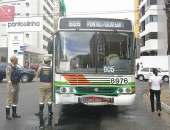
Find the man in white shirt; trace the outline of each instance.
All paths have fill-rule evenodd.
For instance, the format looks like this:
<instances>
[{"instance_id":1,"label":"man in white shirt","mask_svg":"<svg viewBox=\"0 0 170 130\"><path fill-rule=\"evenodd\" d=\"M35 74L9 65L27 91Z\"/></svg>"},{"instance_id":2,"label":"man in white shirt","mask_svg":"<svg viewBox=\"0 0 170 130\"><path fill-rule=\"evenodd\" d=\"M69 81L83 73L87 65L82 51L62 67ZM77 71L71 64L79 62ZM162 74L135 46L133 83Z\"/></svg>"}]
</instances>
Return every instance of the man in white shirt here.
<instances>
[{"instance_id":1,"label":"man in white shirt","mask_svg":"<svg viewBox=\"0 0 170 130\"><path fill-rule=\"evenodd\" d=\"M158 116L162 115L160 114L161 110L161 104L160 97L161 91L162 79L159 75L158 77L158 70L154 68L153 70L153 74L155 74L149 78L149 85L150 97L151 107L151 111L153 112L155 111L154 104L154 96L156 96L156 111L158 112Z\"/></svg>"}]
</instances>

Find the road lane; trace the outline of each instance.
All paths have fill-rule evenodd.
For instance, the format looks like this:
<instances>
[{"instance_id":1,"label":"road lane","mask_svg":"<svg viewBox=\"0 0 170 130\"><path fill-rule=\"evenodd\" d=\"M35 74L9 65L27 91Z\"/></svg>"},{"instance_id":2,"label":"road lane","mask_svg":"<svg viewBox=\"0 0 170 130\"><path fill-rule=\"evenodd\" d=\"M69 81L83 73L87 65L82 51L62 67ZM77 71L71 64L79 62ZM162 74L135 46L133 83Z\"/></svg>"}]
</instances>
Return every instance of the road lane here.
<instances>
[{"instance_id":1,"label":"road lane","mask_svg":"<svg viewBox=\"0 0 170 130\"><path fill-rule=\"evenodd\" d=\"M143 99L143 94L146 90L145 89L148 84L141 82L137 82L137 86L136 93L137 95L135 104L131 106L122 106L116 107L106 106L102 106L94 107L96 106L74 105L64 105L66 106L55 105L54 112L53 124L53 128L47 128L44 130L153 130L169 130L170 128L167 123L163 119L163 117L158 117L156 113L151 113L150 110L149 102ZM4 110L5 102L5 83L0 83L0 110L1 114L0 119L0 130L39 130L39 119L33 114L38 111L38 82L32 82L30 83L26 83L21 85L20 97L19 102L19 108L18 112L22 115L23 118L10 121L5 121L5 108ZM45 122L47 126L48 120L45 116Z\"/></svg>"}]
</instances>

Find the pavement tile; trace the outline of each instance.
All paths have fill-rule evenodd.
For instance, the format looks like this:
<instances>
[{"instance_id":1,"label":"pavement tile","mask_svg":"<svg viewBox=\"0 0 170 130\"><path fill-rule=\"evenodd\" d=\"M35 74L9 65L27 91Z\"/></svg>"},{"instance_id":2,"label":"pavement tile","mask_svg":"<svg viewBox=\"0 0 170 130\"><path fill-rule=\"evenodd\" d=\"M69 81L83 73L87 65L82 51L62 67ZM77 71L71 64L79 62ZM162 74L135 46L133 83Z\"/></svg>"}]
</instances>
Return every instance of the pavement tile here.
<instances>
[{"instance_id":1,"label":"pavement tile","mask_svg":"<svg viewBox=\"0 0 170 130\"><path fill-rule=\"evenodd\" d=\"M169 106L170 106L170 88L166 87L167 88L163 88L161 92L161 101Z\"/></svg>"}]
</instances>

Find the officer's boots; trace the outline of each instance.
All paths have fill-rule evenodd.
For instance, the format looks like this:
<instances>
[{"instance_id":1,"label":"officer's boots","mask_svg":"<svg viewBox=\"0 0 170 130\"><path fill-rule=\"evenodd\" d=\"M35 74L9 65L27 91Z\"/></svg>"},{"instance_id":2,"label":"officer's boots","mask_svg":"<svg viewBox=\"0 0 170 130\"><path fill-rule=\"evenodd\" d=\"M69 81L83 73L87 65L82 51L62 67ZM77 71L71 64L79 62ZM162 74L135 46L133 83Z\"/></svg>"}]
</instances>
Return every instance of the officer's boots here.
<instances>
[{"instance_id":1,"label":"officer's boots","mask_svg":"<svg viewBox=\"0 0 170 130\"><path fill-rule=\"evenodd\" d=\"M21 116L16 113L17 109L17 107L16 106L12 106L12 112L13 110L12 117L15 118L21 118Z\"/></svg>"},{"instance_id":2,"label":"officer's boots","mask_svg":"<svg viewBox=\"0 0 170 130\"><path fill-rule=\"evenodd\" d=\"M45 104L39 104L39 112L34 114L36 115L37 116L43 115L44 105Z\"/></svg>"},{"instance_id":3,"label":"officer's boots","mask_svg":"<svg viewBox=\"0 0 170 130\"><path fill-rule=\"evenodd\" d=\"M12 120L12 118L10 116L10 107L6 107L6 120Z\"/></svg>"},{"instance_id":4,"label":"officer's boots","mask_svg":"<svg viewBox=\"0 0 170 130\"><path fill-rule=\"evenodd\" d=\"M52 103L48 103L48 115L52 116L53 115L52 108Z\"/></svg>"},{"instance_id":5,"label":"officer's boots","mask_svg":"<svg viewBox=\"0 0 170 130\"><path fill-rule=\"evenodd\" d=\"M53 114L52 109L52 103L48 103L48 122L47 126L50 127L52 127Z\"/></svg>"},{"instance_id":6,"label":"officer's boots","mask_svg":"<svg viewBox=\"0 0 170 130\"><path fill-rule=\"evenodd\" d=\"M45 104L39 104L39 114L42 115L43 115L44 105Z\"/></svg>"},{"instance_id":7,"label":"officer's boots","mask_svg":"<svg viewBox=\"0 0 170 130\"><path fill-rule=\"evenodd\" d=\"M40 126L39 125L40 129L43 129L44 127L44 121L43 116L44 104L39 104L39 112L35 115L39 116L39 118L40 124L39 122Z\"/></svg>"}]
</instances>

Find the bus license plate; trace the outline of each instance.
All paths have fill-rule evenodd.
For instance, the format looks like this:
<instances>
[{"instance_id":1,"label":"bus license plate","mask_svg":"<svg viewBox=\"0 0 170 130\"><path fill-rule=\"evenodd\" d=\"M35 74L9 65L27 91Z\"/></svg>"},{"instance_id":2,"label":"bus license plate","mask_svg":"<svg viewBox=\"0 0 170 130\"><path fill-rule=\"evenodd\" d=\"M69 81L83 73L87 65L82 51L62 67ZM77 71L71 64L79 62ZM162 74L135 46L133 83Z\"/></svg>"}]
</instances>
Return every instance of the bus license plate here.
<instances>
[{"instance_id":1,"label":"bus license plate","mask_svg":"<svg viewBox=\"0 0 170 130\"><path fill-rule=\"evenodd\" d=\"M113 84L127 84L132 80L128 77L111 77L110 79L110 83Z\"/></svg>"},{"instance_id":2,"label":"bus license plate","mask_svg":"<svg viewBox=\"0 0 170 130\"><path fill-rule=\"evenodd\" d=\"M107 103L113 103L114 102L113 98L107 98L101 97L97 97L91 96L93 97L82 97L81 100L82 103L96 103L100 102Z\"/></svg>"}]
</instances>

